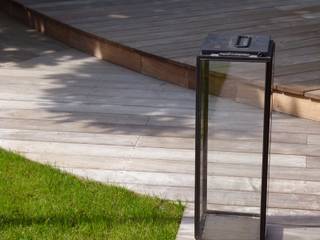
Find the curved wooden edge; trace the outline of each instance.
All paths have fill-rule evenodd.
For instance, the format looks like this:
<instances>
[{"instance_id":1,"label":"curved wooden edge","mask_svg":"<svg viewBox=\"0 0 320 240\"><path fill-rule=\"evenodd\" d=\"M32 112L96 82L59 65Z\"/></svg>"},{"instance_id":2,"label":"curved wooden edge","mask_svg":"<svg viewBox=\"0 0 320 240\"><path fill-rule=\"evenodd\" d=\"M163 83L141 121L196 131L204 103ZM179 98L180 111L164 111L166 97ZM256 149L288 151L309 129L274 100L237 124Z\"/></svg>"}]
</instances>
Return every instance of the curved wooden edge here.
<instances>
[{"instance_id":1,"label":"curved wooden edge","mask_svg":"<svg viewBox=\"0 0 320 240\"><path fill-rule=\"evenodd\" d=\"M273 109L276 111L289 114L295 116L299 117L313 120L318 121L320 121L320 101L318 100L300 96L288 93L280 92L274 92L273 97Z\"/></svg>"},{"instance_id":2,"label":"curved wooden edge","mask_svg":"<svg viewBox=\"0 0 320 240\"><path fill-rule=\"evenodd\" d=\"M129 47L84 31L66 24L27 7L13 0L2 0L0 5L5 12L40 32L62 42L71 47L85 52L96 57L141 73L147 75L185 87L190 88L195 88L195 67L168 59L135 49Z\"/></svg>"},{"instance_id":3,"label":"curved wooden edge","mask_svg":"<svg viewBox=\"0 0 320 240\"><path fill-rule=\"evenodd\" d=\"M1 8L10 15L18 19L38 31L66 44L71 47L85 52L96 57L158 79L170 82L183 87L194 89L196 85L196 67L175 61L132 48L79 29L54 19L13 0L2 0L0 3ZM275 85L273 100L274 104L274 110L296 116L310 119L320 121L320 116L318 113L320 109L320 104L317 98L313 98L313 95L308 96L296 94ZM247 96L241 96L236 100L245 103L250 103L255 102L259 103L262 89L258 86L252 85L247 90Z\"/></svg>"}]
</instances>

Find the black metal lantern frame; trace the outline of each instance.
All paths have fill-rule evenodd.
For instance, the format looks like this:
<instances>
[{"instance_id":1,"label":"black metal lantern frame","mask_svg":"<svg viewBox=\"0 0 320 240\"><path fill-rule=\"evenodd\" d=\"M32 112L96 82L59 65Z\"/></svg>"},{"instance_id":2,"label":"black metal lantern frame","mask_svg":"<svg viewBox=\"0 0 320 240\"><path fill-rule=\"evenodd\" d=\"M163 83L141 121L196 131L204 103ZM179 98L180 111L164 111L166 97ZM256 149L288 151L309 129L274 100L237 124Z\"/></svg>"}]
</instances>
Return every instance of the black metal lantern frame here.
<instances>
[{"instance_id":1,"label":"black metal lantern frame","mask_svg":"<svg viewBox=\"0 0 320 240\"><path fill-rule=\"evenodd\" d=\"M262 157L261 191L260 206L260 240L265 240L267 232L266 225L267 204L268 192L269 147L272 103L273 68L275 44L270 37L264 36L246 36L219 35L213 34L208 36L201 49L201 53L197 58L197 75L196 108L196 151L195 182L195 239L201 240L206 219L208 214L233 214L235 213L213 211L207 209L207 185L208 137L208 111L209 89L209 82L210 72L209 65L210 61L243 62L266 63L265 74L265 80L263 122ZM245 215L255 216L254 214L238 213Z\"/></svg>"}]
</instances>

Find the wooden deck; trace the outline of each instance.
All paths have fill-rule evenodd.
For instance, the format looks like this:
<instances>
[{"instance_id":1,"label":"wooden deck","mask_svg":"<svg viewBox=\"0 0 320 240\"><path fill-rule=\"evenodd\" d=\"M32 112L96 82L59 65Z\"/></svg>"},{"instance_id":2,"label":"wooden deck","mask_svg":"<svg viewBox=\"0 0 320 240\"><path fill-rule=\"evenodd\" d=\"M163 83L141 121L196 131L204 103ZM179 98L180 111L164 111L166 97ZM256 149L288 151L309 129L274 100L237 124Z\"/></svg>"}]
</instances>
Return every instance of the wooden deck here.
<instances>
[{"instance_id":1,"label":"wooden deck","mask_svg":"<svg viewBox=\"0 0 320 240\"><path fill-rule=\"evenodd\" d=\"M0 103L0 146L17 151L36 161L50 164L83 177L87 177L103 182L120 184L138 192L153 194L170 199L185 201L189 205L178 239L192 239L192 211L194 180L194 112L195 98L194 91L161 81L97 59L62 45L16 23L0 14L1 63L0 77L1 92ZM270 199L270 221L279 224L278 231L272 239L287 240L299 239L319 240L320 227L320 123L275 112L273 124ZM260 172L259 161L260 109L218 97L212 107L211 117L215 120L214 131L211 136L209 179L209 202L211 207L222 210L227 209L250 211L257 211L257 195ZM231 116L236 112L240 120L237 124Z\"/></svg>"},{"instance_id":2,"label":"wooden deck","mask_svg":"<svg viewBox=\"0 0 320 240\"><path fill-rule=\"evenodd\" d=\"M310 119L320 120L319 112L320 108L320 81L319 77L320 61L320 30L319 26L320 12L320 2L316 0L244 0L214 1L206 0L194 1L190 0L178 1L166 0L160 1L140 0L136 1L122 0L96 0L90 1L76 0L72 1L64 0L2 0L3 8L40 30L74 47L85 51L100 58L108 60L142 73L186 87L193 88L195 83L194 70L195 59L202 41L208 32L237 32L255 34L271 34L277 43L276 72L276 83L274 99L275 103L274 108L279 111ZM253 78L253 85L260 87L262 79Z\"/></svg>"}]
</instances>

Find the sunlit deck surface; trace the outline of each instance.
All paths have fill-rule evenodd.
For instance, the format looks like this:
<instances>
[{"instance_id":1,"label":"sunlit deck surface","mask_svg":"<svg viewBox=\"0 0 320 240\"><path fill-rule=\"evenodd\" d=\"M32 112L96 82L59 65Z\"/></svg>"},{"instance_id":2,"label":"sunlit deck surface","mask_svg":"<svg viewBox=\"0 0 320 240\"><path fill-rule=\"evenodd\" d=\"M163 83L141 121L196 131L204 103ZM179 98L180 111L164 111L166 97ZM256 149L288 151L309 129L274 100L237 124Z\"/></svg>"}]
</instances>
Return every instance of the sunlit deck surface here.
<instances>
[{"instance_id":1,"label":"sunlit deck surface","mask_svg":"<svg viewBox=\"0 0 320 240\"><path fill-rule=\"evenodd\" d=\"M194 66L199 47L202 41L209 32L224 32L256 34L271 34L277 43L276 74L276 81L277 89L285 92L320 100L320 82L319 78L320 60L320 0L229 0L225 1L211 0L164 0L160 1L150 0L139 0L135 1L127 0L57 0L15 0L28 7L67 24L100 37L161 57ZM260 79L256 79L258 85Z\"/></svg>"},{"instance_id":2,"label":"sunlit deck surface","mask_svg":"<svg viewBox=\"0 0 320 240\"><path fill-rule=\"evenodd\" d=\"M192 208L194 184L194 117L195 95L193 91L145 76L100 60L69 48L20 25L0 14L0 86L1 91L0 104L0 146L17 151L36 161L48 163L78 175L109 183L120 184L138 192L153 194L169 199L180 200L190 203L184 219L180 239L192 239ZM320 123L302 119L275 112L272 130L272 147L270 197L269 202L271 222L282 224L272 239L295 239L318 240L320 233ZM227 209L250 211L257 211L257 202L260 176L259 157L261 118L261 109L217 97L213 104L211 118L215 120L214 131L211 136L209 179L209 203L213 208L222 210ZM121 11L115 11L117 3L110 4L115 15L130 15ZM73 8L62 1L55 1L63 9ZM50 8L51 1L39 1L40 6ZM70 21L75 21L76 12L69 10ZM124 18L111 18L107 14L105 18L122 22ZM88 3L93 1L73 1L80 3ZM139 9L139 3L131 8ZM231 117L236 112L238 118ZM179 4L178 0L170 4Z\"/></svg>"}]
</instances>

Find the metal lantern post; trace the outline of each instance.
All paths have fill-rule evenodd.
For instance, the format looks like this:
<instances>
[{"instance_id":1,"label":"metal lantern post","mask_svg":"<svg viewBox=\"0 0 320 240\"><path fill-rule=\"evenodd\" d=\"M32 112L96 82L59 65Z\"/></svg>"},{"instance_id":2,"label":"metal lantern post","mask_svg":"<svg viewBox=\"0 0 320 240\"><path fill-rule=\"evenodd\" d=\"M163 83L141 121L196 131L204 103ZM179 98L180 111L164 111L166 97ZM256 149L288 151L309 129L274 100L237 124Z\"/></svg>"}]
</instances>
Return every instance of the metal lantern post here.
<instances>
[{"instance_id":1,"label":"metal lantern post","mask_svg":"<svg viewBox=\"0 0 320 240\"><path fill-rule=\"evenodd\" d=\"M275 45L271 38L267 36L216 34L209 34L202 47L201 52L197 59L196 128L196 155L195 178L195 236L196 240L209 239L217 240L232 239L242 240L240 236L245 236L246 231L250 232L250 219L257 219L255 235L257 236L243 237L249 239L265 240L267 235L266 218L268 187L269 143L271 115L271 103L273 79L273 64ZM261 181L259 180L258 204L259 209L257 213L253 213L222 210L210 210L208 205L208 126L210 123L210 116L208 119L209 99L214 94L209 86L209 82L214 80L214 74L215 69L210 69L211 62L224 62L240 64L244 63L248 64L255 63L263 64L263 75L261 80L265 80L263 94L264 92L261 114L261 149L259 157L261 166ZM216 232L213 237L203 235L209 216L213 216L212 225ZM233 229L225 230L218 234L220 228L233 228L228 221L229 216L233 217L231 222L236 226L242 226L239 234ZM215 194L214 188L211 194ZM241 222L243 218L246 222ZM235 233L235 237L230 235Z\"/></svg>"}]
</instances>

